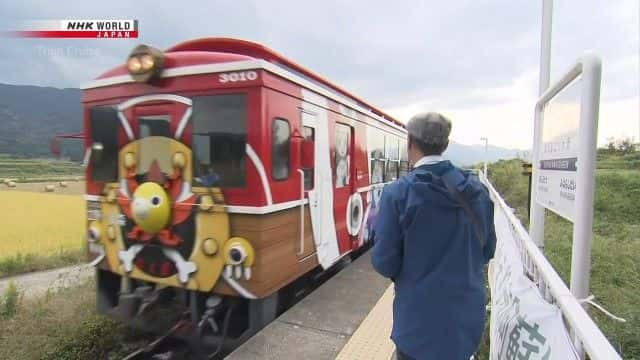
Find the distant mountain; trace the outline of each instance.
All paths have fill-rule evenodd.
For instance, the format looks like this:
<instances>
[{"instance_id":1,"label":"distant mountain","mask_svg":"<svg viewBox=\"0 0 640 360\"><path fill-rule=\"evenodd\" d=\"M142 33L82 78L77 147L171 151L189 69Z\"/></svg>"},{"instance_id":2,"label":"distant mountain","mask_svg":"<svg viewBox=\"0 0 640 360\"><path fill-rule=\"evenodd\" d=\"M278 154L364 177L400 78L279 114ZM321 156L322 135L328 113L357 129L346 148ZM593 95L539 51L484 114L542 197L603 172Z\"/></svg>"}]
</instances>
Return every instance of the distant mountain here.
<instances>
[{"instance_id":1,"label":"distant mountain","mask_svg":"<svg viewBox=\"0 0 640 360\"><path fill-rule=\"evenodd\" d=\"M503 159L505 160L519 157L527 159L529 151L527 152L522 150L505 148L489 145L485 154L485 145L465 145L453 142L452 141L444 154L445 157L451 160L458 165L465 166L481 163L485 161L492 162Z\"/></svg>"},{"instance_id":2,"label":"distant mountain","mask_svg":"<svg viewBox=\"0 0 640 360\"><path fill-rule=\"evenodd\" d=\"M78 132L82 130L81 89L60 89L49 87L27 86L0 84L0 153L32 157L50 157L50 142L54 134L60 134ZM444 155L459 165L472 165L485 160L485 150L483 145L464 145L452 142ZM61 147L63 156L70 157L75 160L80 160L82 156L82 145L80 140L64 140ZM491 161L514 158L518 155L518 150L489 146L487 158Z\"/></svg>"},{"instance_id":3,"label":"distant mountain","mask_svg":"<svg viewBox=\"0 0 640 360\"><path fill-rule=\"evenodd\" d=\"M60 134L78 132L82 130L81 89L59 89L50 87L24 86L0 84L0 153L32 157L50 157L50 143L53 135ZM61 148L63 156L71 157L77 160L81 158L82 146L81 142L77 140L63 142Z\"/></svg>"}]
</instances>

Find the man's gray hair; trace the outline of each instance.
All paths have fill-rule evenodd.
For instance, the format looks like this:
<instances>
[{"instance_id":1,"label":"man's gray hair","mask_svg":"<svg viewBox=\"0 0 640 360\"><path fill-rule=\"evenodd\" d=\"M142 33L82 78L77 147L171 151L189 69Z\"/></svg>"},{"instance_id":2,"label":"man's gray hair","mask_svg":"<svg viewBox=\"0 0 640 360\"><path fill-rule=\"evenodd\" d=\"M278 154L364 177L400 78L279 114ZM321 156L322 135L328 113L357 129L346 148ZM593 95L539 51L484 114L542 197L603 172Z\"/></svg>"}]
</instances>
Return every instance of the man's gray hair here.
<instances>
[{"instance_id":1,"label":"man's gray hair","mask_svg":"<svg viewBox=\"0 0 640 360\"><path fill-rule=\"evenodd\" d=\"M414 116L410 119L407 125L407 131L412 138L426 145L444 146L448 145L448 138L451 132L452 124L450 120L441 114L433 112L426 113L421 113Z\"/></svg>"}]
</instances>

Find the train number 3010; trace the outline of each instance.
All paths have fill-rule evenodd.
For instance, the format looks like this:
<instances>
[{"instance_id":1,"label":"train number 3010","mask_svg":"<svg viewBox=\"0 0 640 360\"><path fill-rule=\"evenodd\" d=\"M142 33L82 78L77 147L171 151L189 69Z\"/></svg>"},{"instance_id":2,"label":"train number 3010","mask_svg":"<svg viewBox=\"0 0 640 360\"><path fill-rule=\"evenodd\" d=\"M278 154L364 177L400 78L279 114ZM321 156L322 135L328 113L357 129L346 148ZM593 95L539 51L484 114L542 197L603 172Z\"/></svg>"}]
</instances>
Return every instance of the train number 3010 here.
<instances>
[{"instance_id":1,"label":"train number 3010","mask_svg":"<svg viewBox=\"0 0 640 360\"><path fill-rule=\"evenodd\" d=\"M257 72L253 71L243 71L240 72L223 73L219 75L219 83L235 82L248 81L256 80L258 76Z\"/></svg>"}]
</instances>

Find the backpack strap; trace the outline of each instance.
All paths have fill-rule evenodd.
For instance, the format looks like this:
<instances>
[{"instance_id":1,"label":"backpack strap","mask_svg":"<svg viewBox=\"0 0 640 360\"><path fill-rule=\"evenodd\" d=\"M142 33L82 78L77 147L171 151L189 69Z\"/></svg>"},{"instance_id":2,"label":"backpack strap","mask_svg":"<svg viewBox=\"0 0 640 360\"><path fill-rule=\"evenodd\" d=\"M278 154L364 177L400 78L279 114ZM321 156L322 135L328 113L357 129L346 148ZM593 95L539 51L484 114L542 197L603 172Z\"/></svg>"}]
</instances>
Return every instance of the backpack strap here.
<instances>
[{"instance_id":1,"label":"backpack strap","mask_svg":"<svg viewBox=\"0 0 640 360\"><path fill-rule=\"evenodd\" d=\"M483 249L486 244L486 238L480 222L473 210L469 202L457 188L457 184L459 184L462 179L462 174L460 170L455 167L439 177L433 174L434 178L440 178L446 187L449 193L463 209L471 221L475 230L476 235Z\"/></svg>"}]
</instances>

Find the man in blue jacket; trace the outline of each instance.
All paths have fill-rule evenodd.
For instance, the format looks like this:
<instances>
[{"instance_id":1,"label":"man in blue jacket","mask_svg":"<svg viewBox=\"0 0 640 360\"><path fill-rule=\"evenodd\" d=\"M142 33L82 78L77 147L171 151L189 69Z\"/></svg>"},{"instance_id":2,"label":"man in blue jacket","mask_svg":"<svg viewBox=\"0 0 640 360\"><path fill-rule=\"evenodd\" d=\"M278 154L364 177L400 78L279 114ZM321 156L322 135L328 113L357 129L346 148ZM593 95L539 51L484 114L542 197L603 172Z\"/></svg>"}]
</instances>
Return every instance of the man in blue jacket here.
<instances>
[{"instance_id":1,"label":"man in blue jacket","mask_svg":"<svg viewBox=\"0 0 640 360\"><path fill-rule=\"evenodd\" d=\"M451 123L446 117L436 113L414 115L407 125L408 137L408 155L413 168L409 174L388 185L384 189L374 229L375 233L372 263L377 272L393 281L395 285L392 338L396 345L398 359L452 359L468 360L479 346L485 324L485 303L484 266L494 255L496 238L493 222L493 204L486 189L473 174L459 169L443 158L442 154L448 145Z\"/></svg>"}]
</instances>

